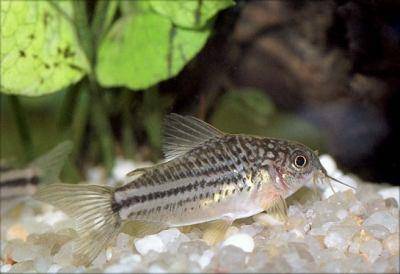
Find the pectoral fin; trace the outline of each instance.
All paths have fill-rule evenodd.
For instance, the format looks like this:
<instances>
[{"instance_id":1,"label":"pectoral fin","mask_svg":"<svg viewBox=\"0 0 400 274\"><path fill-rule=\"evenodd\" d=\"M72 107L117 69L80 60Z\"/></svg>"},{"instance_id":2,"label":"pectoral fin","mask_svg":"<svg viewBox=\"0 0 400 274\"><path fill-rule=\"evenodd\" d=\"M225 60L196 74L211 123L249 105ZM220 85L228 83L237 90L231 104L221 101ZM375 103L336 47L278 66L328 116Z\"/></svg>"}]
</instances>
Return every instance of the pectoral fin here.
<instances>
[{"instance_id":1,"label":"pectoral fin","mask_svg":"<svg viewBox=\"0 0 400 274\"><path fill-rule=\"evenodd\" d=\"M265 211L273 216L278 218L282 220L286 220L287 218L287 205L285 200L281 195L277 196L276 197L273 201L265 210Z\"/></svg>"},{"instance_id":2,"label":"pectoral fin","mask_svg":"<svg viewBox=\"0 0 400 274\"><path fill-rule=\"evenodd\" d=\"M209 245L213 245L223 240L227 230L231 225L233 223L233 219L230 219L226 218L228 219L223 219L209 222L202 225L202 226L206 227L205 228L203 236L203 240Z\"/></svg>"}]
</instances>

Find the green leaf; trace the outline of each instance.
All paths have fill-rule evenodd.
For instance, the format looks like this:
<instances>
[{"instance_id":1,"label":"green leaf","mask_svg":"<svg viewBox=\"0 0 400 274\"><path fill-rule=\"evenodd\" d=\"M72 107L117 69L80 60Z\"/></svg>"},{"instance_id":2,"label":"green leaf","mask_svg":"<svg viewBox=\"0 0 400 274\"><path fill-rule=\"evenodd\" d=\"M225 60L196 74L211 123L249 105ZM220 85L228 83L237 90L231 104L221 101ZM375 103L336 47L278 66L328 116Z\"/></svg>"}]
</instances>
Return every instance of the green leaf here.
<instances>
[{"instance_id":1,"label":"green leaf","mask_svg":"<svg viewBox=\"0 0 400 274\"><path fill-rule=\"evenodd\" d=\"M175 76L184 66L204 45L210 33L209 28L201 31L183 29L174 27L168 19L150 11L144 11L141 13L136 13L122 18L116 22L101 44L98 51L98 63L96 67L97 78L101 85L109 87L112 86L124 86L134 89L142 89L147 88L161 81Z\"/></svg>"},{"instance_id":2,"label":"green leaf","mask_svg":"<svg viewBox=\"0 0 400 274\"><path fill-rule=\"evenodd\" d=\"M190 28L201 28L205 26L210 19L216 15L219 11L227 8L235 4L233 0L203 0L191 1L183 0L179 1L151 0L150 3L155 11L164 16L168 18L176 25L181 27Z\"/></svg>"},{"instance_id":3,"label":"green leaf","mask_svg":"<svg viewBox=\"0 0 400 274\"><path fill-rule=\"evenodd\" d=\"M37 96L54 92L80 80L90 69L86 58L78 43L72 24L66 17L72 17L72 9L71 2L65 1L57 2L58 7L47 1L3 1L1 7L1 40L2 44L0 53L1 59L1 91L5 93L33 96Z\"/></svg>"}]
</instances>

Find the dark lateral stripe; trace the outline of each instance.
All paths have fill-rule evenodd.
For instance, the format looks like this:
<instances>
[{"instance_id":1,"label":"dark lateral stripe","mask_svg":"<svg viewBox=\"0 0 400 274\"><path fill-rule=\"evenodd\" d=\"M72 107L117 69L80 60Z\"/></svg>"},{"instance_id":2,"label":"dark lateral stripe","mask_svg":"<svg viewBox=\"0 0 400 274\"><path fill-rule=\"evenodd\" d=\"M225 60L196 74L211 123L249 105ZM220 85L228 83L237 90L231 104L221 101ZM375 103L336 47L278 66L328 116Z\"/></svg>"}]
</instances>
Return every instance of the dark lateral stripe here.
<instances>
[{"instance_id":1,"label":"dark lateral stripe","mask_svg":"<svg viewBox=\"0 0 400 274\"><path fill-rule=\"evenodd\" d=\"M232 183L236 183L235 181L240 180L241 175L237 174L231 174L230 176L218 177L214 178L214 180L207 181L204 179L185 185L173 188L163 191L157 191L142 195L137 195L121 201L119 204L119 208L128 207L134 204L141 203L154 200L159 199L167 198L172 196L181 195L187 192L196 191L200 188L200 189L209 188L214 188L220 185Z\"/></svg>"},{"instance_id":2,"label":"dark lateral stripe","mask_svg":"<svg viewBox=\"0 0 400 274\"><path fill-rule=\"evenodd\" d=\"M230 171L230 167L226 164L227 160L223 157L221 163L216 165L211 165L203 158L207 156L201 156L194 160L199 168L195 168L195 164L189 160L188 161L169 166L159 170L155 169L147 173L133 181L124 185L117 190L118 192L130 190L148 186L152 186L164 184L165 182L169 182L186 179L192 179L201 176L211 176Z\"/></svg>"},{"instance_id":3,"label":"dark lateral stripe","mask_svg":"<svg viewBox=\"0 0 400 274\"><path fill-rule=\"evenodd\" d=\"M7 180L0 180L0 188L13 187L22 187L28 185L38 185L39 181L39 176L35 175L36 176L26 177L18 177Z\"/></svg>"},{"instance_id":4,"label":"dark lateral stripe","mask_svg":"<svg viewBox=\"0 0 400 274\"><path fill-rule=\"evenodd\" d=\"M149 215L155 212L160 213L161 209L172 212L176 209L183 207L188 203L193 203L204 198L208 199L215 196L217 192L220 196L224 192L225 197L229 195L229 193L233 195L236 193L236 189L223 191L221 188L218 192L214 189L210 188L208 192L194 194L194 197L189 197L168 203L162 206L158 205L150 208L142 209L134 211L129 214L128 218L133 217L138 218L136 217L142 216ZM228 184L235 183L235 178L232 177L228 179L223 179L207 182L203 180L199 182L200 185L203 189L205 186L210 187L220 184L223 180L224 184ZM197 206L193 206L190 208L185 207L184 209L185 213L188 209L192 210L197 207L201 207L201 203ZM250 191L250 186L245 189L244 187L241 187L237 190L241 192L244 190ZM218 203L221 199L219 197Z\"/></svg>"}]
</instances>

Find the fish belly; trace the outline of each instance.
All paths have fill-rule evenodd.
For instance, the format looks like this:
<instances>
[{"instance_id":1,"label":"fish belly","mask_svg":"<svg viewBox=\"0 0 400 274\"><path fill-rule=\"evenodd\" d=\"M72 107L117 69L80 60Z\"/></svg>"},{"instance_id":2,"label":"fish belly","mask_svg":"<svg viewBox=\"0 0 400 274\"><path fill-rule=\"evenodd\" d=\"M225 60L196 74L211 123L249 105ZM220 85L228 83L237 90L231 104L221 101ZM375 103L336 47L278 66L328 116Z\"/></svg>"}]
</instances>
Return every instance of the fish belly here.
<instances>
[{"instance_id":1,"label":"fish belly","mask_svg":"<svg viewBox=\"0 0 400 274\"><path fill-rule=\"evenodd\" d=\"M262 205L258 204L256 199L251 199L252 196L247 193L243 193L226 198L222 198L219 202L215 201L209 201L205 200L191 206L186 210L181 210L175 214L169 216L165 221L171 226L182 226L196 224L220 219L235 220L252 216L263 211Z\"/></svg>"}]
</instances>

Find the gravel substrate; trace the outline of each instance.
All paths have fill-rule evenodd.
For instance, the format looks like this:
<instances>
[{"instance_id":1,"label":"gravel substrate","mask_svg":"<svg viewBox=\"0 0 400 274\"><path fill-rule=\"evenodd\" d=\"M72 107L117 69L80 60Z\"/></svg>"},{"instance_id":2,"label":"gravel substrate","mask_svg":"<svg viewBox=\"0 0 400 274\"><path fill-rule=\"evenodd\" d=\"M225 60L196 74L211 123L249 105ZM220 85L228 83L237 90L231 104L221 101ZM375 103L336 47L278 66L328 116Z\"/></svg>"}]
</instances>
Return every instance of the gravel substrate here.
<instances>
[{"instance_id":1,"label":"gravel substrate","mask_svg":"<svg viewBox=\"0 0 400 274\"><path fill-rule=\"evenodd\" d=\"M330 175L358 188L356 192L336 184L332 185L338 192L333 194L328 186L320 186L321 199L316 199L312 191L305 188L289 200L288 220L283 222L266 213L259 214L253 217L235 222L228 230L223 241L213 246L208 246L202 239L204 232L198 225L184 230L173 228L137 240L126 233L120 233L89 267L72 266L72 240L76 237L73 220L51 206L32 201L22 204L1 218L1 272L104 272L108 273L135 272L296 272L399 272L399 187L381 186L361 182L356 178L343 175L336 167L334 161L328 156L322 156L321 160ZM130 170L135 167L135 163L120 160L114 171L114 179L109 180L107 184L112 184ZM100 179L98 170L90 170L90 178Z\"/></svg>"}]
</instances>

